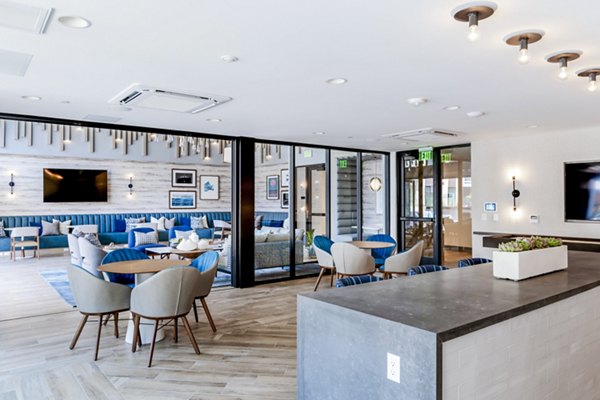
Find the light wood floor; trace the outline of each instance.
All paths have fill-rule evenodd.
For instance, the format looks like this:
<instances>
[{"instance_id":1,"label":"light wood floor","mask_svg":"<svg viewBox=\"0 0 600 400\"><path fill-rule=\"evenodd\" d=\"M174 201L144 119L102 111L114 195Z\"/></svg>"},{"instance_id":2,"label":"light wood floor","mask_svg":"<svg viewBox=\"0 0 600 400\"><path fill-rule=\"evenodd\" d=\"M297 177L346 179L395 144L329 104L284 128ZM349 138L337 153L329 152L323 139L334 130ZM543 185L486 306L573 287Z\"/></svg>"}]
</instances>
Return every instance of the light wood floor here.
<instances>
[{"instance_id":1,"label":"light wood floor","mask_svg":"<svg viewBox=\"0 0 600 400\"><path fill-rule=\"evenodd\" d=\"M97 323L88 323L75 349L71 352L68 347L81 315L65 303L38 273L42 270L55 270L66 267L67 256L42 256L41 260L21 260L11 263L6 256L0 256L0 399L195 399L223 400L228 399L294 399L296 387L296 294L312 290L316 278L244 289L222 289L213 291L207 299L218 329L214 335L200 309L200 323L190 321L202 353L196 356L181 326L179 343L173 343L171 327L166 330L167 338L157 344L152 368L147 368L149 345L133 354L124 340L127 321L120 321L121 339L112 337L112 320L103 331L98 362L93 361ZM328 285L322 285L322 290L329 290Z\"/></svg>"}]
</instances>

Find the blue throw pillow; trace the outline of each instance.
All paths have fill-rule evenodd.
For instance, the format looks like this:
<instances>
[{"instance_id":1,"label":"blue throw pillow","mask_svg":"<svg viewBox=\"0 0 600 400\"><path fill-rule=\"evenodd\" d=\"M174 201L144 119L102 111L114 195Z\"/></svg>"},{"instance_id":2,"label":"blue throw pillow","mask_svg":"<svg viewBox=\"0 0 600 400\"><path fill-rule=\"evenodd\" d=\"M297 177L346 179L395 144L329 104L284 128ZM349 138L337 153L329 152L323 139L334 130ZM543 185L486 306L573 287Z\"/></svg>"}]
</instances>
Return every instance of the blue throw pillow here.
<instances>
[{"instance_id":1,"label":"blue throw pillow","mask_svg":"<svg viewBox=\"0 0 600 400\"><path fill-rule=\"evenodd\" d=\"M38 227L39 232L38 235L41 236L42 234L42 223L40 222L30 222L29 225L31 227Z\"/></svg>"},{"instance_id":2,"label":"blue throw pillow","mask_svg":"<svg viewBox=\"0 0 600 400\"><path fill-rule=\"evenodd\" d=\"M279 227L279 228L283 227L284 221L282 220L263 220L262 226L267 227Z\"/></svg>"},{"instance_id":3,"label":"blue throw pillow","mask_svg":"<svg viewBox=\"0 0 600 400\"><path fill-rule=\"evenodd\" d=\"M183 226L191 226L191 219L189 218L183 217L181 218L180 219L180 225Z\"/></svg>"},{"instance_id":4,"label":"blue throw pillow","mask_svg":"<svg viewBox=\"0 0 600 400\"><path fill-rule=\"evenodd\" d=\"M115 222L115 231L118 232L125 232L126 230L126 221L123 219L116 219Z\"/></svg>"}]
</instances>

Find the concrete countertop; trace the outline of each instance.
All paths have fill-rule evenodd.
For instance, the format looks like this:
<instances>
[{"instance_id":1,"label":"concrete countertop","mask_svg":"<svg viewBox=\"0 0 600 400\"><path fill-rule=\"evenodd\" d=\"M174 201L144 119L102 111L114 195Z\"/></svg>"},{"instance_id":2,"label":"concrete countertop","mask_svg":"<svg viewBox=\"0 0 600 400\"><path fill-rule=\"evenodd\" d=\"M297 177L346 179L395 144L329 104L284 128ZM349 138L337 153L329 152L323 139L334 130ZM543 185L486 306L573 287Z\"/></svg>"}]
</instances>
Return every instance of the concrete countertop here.
<instances>
[{"instance_id":1,"label":"concrete countertop","mask_svg":"<svg viewBox=\"0 0 600 400\"><path fill-rule=\"evenodd\" d=\"M492 275L492 265L481 265L408 277L404 277L386 281L299 295L435 333L440 341L446 341L489 326L589 290L600 285L600 254L595 253L569 251L569 269L517 282L495 279Z\"/></svg>"}]
</instances>

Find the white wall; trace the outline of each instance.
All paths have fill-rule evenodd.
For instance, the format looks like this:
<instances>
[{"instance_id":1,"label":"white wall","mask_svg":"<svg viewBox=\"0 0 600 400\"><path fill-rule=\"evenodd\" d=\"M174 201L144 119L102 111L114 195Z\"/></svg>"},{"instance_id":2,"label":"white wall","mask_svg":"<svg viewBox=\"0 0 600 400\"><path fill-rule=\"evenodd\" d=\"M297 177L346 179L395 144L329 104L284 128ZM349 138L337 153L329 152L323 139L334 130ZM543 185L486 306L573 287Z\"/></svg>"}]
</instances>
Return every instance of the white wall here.
<instances>
[{"instance_id":1,"label":"white wall","mask_svg":"<svg viewBox=\"0 0 600 400\"><path fill-rule=\"evenodd\" d=\"M531 136L473 141L472 146L472 162L473 232L487 232L550 235L589 238L600 238L600 224L590 223L573 223L564 221L564 162L600 160L600 129L592 129L569 132L540 132ZM498 221L494 221L491 214L487 214L487 221L482 220L483 202L498 202ZM474 256L491 256L491 249L482 248L480 235L473 235ZM512 212L512 175L516 176L521 195L517 200L518 212ZM528 218L532 215L539 215L539 224L531 224Z\"/></svg>"}]
</instances>

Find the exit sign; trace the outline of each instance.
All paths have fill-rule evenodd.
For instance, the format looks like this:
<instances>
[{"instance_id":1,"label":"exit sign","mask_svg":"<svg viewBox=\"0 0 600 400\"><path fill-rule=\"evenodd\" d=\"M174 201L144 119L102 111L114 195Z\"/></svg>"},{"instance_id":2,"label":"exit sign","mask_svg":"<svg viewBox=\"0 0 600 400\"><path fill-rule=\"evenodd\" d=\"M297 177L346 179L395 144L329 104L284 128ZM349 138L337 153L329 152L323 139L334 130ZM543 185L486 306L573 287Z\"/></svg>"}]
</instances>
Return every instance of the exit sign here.
<instances>
[{"instance_id":1,"label":"exit sign","mask_svg":"<svg viewBox=\"0 0 600 400\"><path fill-rule=\"evenodd\" d=\"M426 148L419 149L419 161L426 161L433 160L433 149L430 147Z\"/></svg>"},{"instance_id":2,"label":"exit sign","mask_svg":"<svg viewBox=\"0 0 600 400\"><path fill-rule=\"evenodd\" d=\"M448 163L452 161L452 153L442 153L441 156L441 162L444 163Z\"/></svg>"},{"instance_id":3,"label":"exit sign","mask_svg":"<svg viewBox=\"0 0 600 400\"><path fill-rule=\"evenodd\" d=\"M348 160L344 159L340 159L339 161L338 159L338 168L343 169L347 168L348 166Z\"/></svg>"},{"instance_id":4,"label":"exit sign","mask_svg":"<svg viewBox=\"0 0 600 400\"><path fill-rule=\"evenodd\" d=\"M303 154L304 158L311 158L312 156L312 151L311 149L307 149L303 151Z\"/></svg>"}]
</instances>

